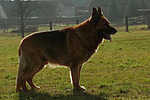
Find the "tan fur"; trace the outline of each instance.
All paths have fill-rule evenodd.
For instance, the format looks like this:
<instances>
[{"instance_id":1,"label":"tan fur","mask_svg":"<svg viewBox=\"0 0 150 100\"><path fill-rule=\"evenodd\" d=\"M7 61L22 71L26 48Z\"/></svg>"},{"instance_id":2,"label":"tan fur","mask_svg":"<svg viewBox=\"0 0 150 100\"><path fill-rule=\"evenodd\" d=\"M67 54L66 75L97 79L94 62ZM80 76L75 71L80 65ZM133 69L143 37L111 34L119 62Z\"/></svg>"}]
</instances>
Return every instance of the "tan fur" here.
<instances>
[{"instance_id":1,"label":"tan fur","mask_svg":"<svg viewBox=\"0 0 150 100\"><path fill-rule=\"evenodd\" d=\"M22 88L24 91L27 91L26 82L27 81L31 87L32 88L40 88L33 84L32 80L35 74L41 70L45 65L49 63L53 64L57 64L70 67L71 73L71 77L74 88L84 90L84 88L80 86L79 81L80 77L80 73L82 65L85 62L93 55L98 47L98 46L102 41L104 36L104 38L106 38L104 34L106 30L107 31L109 31L105 33L116 33L116 30L112 27L109 24L108 20L103 16L99 7L97 12L96 8L93 8L92 16L84 22L78 25L73 27L69 27L61 30L40 32L34 33L26 37L21 41L19 49L19 66L17 80L16 90L18 90Z\"/></svg>"}]
</instances>

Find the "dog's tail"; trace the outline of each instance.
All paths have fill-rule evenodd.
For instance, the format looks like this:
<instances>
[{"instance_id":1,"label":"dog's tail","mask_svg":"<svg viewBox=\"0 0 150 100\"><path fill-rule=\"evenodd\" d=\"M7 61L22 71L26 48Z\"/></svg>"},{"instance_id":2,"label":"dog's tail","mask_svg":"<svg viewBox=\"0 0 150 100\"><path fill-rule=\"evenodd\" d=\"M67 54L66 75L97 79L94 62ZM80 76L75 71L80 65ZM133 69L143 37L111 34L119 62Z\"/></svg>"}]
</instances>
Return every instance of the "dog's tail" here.
<instances>
[{"instance_id":1,"label":"dog's tail","mask_svg":"<svg viewBox=\"0 0 150 100\"><path fill-rule=\"evenodd\" d=\"M21 53L20 48L18 52L19 52L19 65L17 77L16 84L16 93L18 89L19 91L21 87L21 81L19 77L20 75L19 76L20 72L21 71L19 71L21 67L21 61L22 57L21 59Z\"/></svg>"}]
</instances>

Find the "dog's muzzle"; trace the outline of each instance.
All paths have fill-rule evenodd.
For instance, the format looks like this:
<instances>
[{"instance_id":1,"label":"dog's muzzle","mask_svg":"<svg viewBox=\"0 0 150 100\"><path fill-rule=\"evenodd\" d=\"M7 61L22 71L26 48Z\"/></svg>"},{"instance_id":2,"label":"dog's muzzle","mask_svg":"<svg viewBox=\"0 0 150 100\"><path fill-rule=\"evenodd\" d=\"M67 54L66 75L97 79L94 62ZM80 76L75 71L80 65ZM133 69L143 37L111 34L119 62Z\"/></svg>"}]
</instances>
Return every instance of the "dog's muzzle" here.
<instances>
[{"instance_id":1,"label":"dog's muzzle","mask_svg":"<svg viewBox=\"0 0 150 100\"><path fill-rule=\"evenodd\" d=\"M99 32L100 36L104 38L105 39L110 40L111 43L111 36L109 35L114 35L117 31L115 28L111 27L112 28L108 28L105 30L100 30Z\"/></svg>"}]
</instances>

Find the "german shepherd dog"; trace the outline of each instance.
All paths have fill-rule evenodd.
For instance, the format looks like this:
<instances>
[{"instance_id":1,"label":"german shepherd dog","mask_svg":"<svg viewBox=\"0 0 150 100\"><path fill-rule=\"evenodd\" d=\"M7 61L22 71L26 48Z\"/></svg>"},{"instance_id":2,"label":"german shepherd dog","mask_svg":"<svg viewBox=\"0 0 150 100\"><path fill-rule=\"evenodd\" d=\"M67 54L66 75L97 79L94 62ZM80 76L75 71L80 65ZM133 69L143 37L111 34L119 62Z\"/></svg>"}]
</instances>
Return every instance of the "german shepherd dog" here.
<instances>
[{"instance_id":1,"label":"german shepherd dog","mask_svg":"<svg viewBox=\"0 0 150 100\"><path fill-rule=\"evenodd\" d=\"M93 7L91 17L82 23L79 24L73 27L71 27L65 28L61 30L51 31L47 31L34 33L28 36L23 39L22 40L19 47L19 66L18 70L17 81L16 90L20 90L22 86L23 91L28 91L26 84L26 80L30 86L34 89L39 87L33 84L32 80L35 74L42 70L45 65L49 63L54 64L56 64L70 67L71 73L71 78L74 88L78 90L85 90L85 88L79 85L80 74L81 68L84 62L86 62L96 51L96 50L103 39L106 39L111 41L111 35L115 34L118 31L110 25L109 21L105 18L101 11L101 7L98 7L98 11L95 7Z\"/></svg>"}]
</instances>

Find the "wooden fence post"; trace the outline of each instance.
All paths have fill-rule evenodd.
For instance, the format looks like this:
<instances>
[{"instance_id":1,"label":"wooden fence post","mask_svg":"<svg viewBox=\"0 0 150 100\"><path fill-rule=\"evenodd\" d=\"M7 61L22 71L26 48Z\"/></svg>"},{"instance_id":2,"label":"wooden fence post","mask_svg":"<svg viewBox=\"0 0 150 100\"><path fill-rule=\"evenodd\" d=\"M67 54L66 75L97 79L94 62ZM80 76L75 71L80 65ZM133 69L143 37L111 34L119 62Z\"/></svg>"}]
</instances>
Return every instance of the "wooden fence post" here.
<instances>
[{"instance_id":1,"label":"wooden fence post","mask_svg":"<svg viewBox=\"0 0 150 100\"><path fill-rule=\"evenodd\" d=\"M3 31L5 34L5 26L4 24Z\"/></svg>"},{"instance_id":2,"label":"wooden fence post","mask_svg":"<svg viewBox=\"0 0 150 100\"><path fill-rule=\"evenodd\" d=\"M50 30L52 30L52 21L50 19Z\"/></svg>"},{"instance_id":3,"label":"wooden fence post","mask_svg":"<svg viewBox=\"0 0 150 100\"><path fill-rule=\"evenodd\" d=\"M76 25L80 24L79 23L79 20L76 20Z\"/></svg>"},{"instance_id":4,"label":"wooden fence post","mask_svg":"<svg viewBox=\"0 0 150 100\"><path fill-rule=\"evenodd\" d=\"M149 21L149 17L147 13L147 15L146 18L147 16L146 20L148 29L150 29Z\"/></svg>"},{"instance_id":5,"label":"wooden fence post","mask_svg":"<svg viewBox=\"0 0 150 100\"><path fill-rule=\"evenodd\" d=\"M129 32L128 27L128 17L126 15L125 20L126 28L126 32Z\"/></svg>"}]
</instances>

